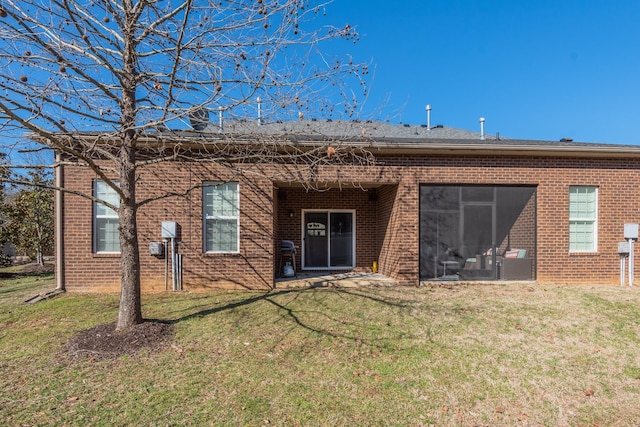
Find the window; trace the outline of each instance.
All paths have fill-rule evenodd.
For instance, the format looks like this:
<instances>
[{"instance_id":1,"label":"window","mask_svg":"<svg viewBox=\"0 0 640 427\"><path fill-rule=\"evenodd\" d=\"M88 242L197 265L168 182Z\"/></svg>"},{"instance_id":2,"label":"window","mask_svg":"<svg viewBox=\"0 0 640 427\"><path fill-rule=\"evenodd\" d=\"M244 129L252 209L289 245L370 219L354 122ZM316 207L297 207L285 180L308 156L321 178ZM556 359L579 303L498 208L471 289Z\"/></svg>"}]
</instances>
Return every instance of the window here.
<instances>
[{"instance_id":1,"label":"window","mask_svg":"<svg viewBox=\"0 0 640 427\"><path fill-rule=\"evenodd\" d=\"M203 196L204 224L204 248L205 252L214 253L235 253L239 252L239 191L237 182L230 182L226 183L211 183L204 187Z\"/></svg>"},{"instance_id":2,"label":"window","mask_svg":"<svg viewBox=\"0 0 640 427\"><path fill-rule=\"evenodd\" d=\"M98 202L94 202L94 253L120 253L119 230L119 219L116 212L112 209ZM94 197L109 203L117 207L119 206L120 198L116 191L110 187L103 181L97 180L94 183Z\"/></svg>"},{"instance_id":3,"label":"window","mask_svg":"<svg viewBox=\"0 0 640 427\"><path fill-rule=\"evenodd\" d=\"M570 252L593 252L597 251L597 188L590 186L570 186L569 209L569 248Z\"/></svg>"}]
</instances>

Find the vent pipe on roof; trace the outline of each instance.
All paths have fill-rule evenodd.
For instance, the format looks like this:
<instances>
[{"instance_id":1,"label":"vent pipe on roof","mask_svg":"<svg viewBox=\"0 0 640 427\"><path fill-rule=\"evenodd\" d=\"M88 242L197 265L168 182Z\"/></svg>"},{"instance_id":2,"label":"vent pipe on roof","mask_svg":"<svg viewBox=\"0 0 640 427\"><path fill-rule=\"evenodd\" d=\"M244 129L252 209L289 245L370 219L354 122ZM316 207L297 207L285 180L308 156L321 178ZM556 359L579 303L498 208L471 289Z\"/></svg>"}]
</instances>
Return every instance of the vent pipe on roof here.
<instances>
[{"instance_id":1,"label":"vent pipe on roof","mask_svg":"<svg viewBox=\"0 0 640 427\"><path fill-rule=\"evenodd\" d=\"M256 100L257 102L257 107L258 125L261 126L262 124L261 109L261 105L262 99L259 97L258 96Z\"/></svg>"},{"instance_id":2,"label":"vent pipe on roof","mask_svg":"<svg viewBox=\"0 0 640 427\"><path fill-rule=\"evenodd\" d=\"M484 117L480 117L479 121L480 123L480 131L481 135L480 138L481 140L485 140L484 125L485 119Z\"/></svg>"},{"instance_id":3,"label":"vent pipe on roof","mask_svg":"<svg viewBox=\"0 0 640 427\"><path fill-rule=\"evenodd\" d=\"M432 109L430 104L428 104L426 105L427 121L427 130L431 130L431 109Z\"/></svg>"},{"instance_id":4,"label":"vent pipe on roof","mask_svg":"<svg viewBox=\"0 0 640 427\"><path fill-rule=\"evenodd\" d=\"M219 122L218 131L219 133L223 133L223 107L221 106L218 107Z\"/></svg>"},{"instance_id":5,"label":"vent pipe on roof","mask_svg":"<svg viewBox=\"0 0 640 427\"><path fill-rule=\"evenodd\" d=\"M207 127L209 120L209 114L206 108L202 107L203 106L198 106L191 110L188 115L192 128L197 131L203 131Z\"/></svg>"}]
</instances>

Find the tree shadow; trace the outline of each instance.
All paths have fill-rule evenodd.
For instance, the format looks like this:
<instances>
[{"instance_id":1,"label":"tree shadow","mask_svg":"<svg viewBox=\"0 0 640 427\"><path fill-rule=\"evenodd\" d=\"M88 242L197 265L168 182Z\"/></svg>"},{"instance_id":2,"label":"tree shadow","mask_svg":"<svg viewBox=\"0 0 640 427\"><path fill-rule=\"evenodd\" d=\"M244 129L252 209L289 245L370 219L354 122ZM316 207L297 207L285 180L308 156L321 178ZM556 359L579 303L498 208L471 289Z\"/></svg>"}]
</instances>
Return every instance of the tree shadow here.
<instances>
[{"instance_id":1,"label":"tree shadow","mask_svg":"<svg viewBox=\"0 0 640 427\"><path fill-rule=\"evenodd\" d=\"M328 337L348 340L375 347L384 347L378 341L394 339L408 338L404 332L399 331L397 337L384 336L379 339L371 338L366 338L357 334L339 333L333 326L339 325L352 326L346 329L353 330L362 326L362 319L347 320L349 312L348 307L353 307L352 303L347 305L347 311L337 311L318 302L316 310L299 309L292 306L293 302L304 295L326 292L332 292L346 298L360 299L365 303L372 303L407 311L407 315L410 315L409 311L416 306L410 301L399 298L385 298L374 292L369 292L370 288L316 288L272 290L261 294L215 307L203 309L174 319L161 321L175 325L188 320L210 316L238 308L248 306L262 302L266 302L270 304L292 321L296 326L316 334ZM295 297L285 302L281 301L282 297L289 295ZM326 322L318 321L318 317L325 318ZM313 321L304 318L309 317L313 317Z\"/></svg>"}]
</instances>

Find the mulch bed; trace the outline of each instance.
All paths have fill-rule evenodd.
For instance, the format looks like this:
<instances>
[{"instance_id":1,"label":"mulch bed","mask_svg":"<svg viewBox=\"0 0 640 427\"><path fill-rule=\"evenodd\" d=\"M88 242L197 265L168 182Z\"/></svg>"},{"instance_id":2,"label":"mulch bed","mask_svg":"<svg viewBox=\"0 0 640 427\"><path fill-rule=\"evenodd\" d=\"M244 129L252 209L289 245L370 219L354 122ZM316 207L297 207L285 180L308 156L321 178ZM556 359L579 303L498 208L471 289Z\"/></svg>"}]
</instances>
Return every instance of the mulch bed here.
<instances>
[{"instance_id":1,"label":"mulch bed","mask_svg":"<svg viewBox=\"0 0 640 427\"><path fill-rule=\"evenodd\" d=\"M173 325L159 321L146 321L142 323L116 332L116 323L103 324L80 332L71 338L68 349L72 356L83 357L94 359L114 359L124 355L133 355L143 349L155 350L169 346L174 333Z\"/></svg>"},{"instance_id":2,"label":"mulch bed","mask_svg":"<svg viewBox=\"0 0 640 427\"><path fill-rule=\"evenodd\" d=\"M114 359L124 355L133 355L144 349L154 350L168 347L171 343L174 333L174 326L166 322L147 320L142 323L120 331L116 331L116 323L103 324L80 332L71 338L68 345L68 351L72 356L89 358L94 360L109 359ZM19 271L9 272L0 272L0 279L6 279L38 276L52 274L55 265L49 264L40 267L37 263L27 263Z\"/></svg>"}]
</instances>

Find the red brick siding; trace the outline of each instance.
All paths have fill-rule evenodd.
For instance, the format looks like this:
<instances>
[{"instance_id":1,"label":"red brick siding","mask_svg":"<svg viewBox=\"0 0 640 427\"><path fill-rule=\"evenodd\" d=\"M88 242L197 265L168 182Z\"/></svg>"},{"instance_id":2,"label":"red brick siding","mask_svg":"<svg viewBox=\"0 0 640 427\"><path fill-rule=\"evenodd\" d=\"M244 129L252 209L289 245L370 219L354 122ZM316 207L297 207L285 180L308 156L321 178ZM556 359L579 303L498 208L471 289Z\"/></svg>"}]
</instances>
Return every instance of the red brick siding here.
<instances>
[{"instance_id":1,"label":"red brick siding","mask_svg":"<svg viewBox=\"0 0 640 427\"><path fill-rule=\"evenodd\" d=\"M203 233L202 188L197 188L185 195L178 195L146 204L139 209L138 220L142 287L144 291L159 291L165 289L164 260L149 255L149 242L162 241L160 227L162 221L177 221L181 227L180 251L183 255L184 289L194 290L212 287L237 288L271 288L273 281L273 212L272 208L273 186L270 180L262 179L249 181L228 175L214 173L213 168L198 165L172 163L163 165L162 170L152 167L141 172L138 198L162 193L168 189L178 194L186 192L191 186L200 186L203 182L230 179L239 181L241 213L240 218L240 252L236 254L203 254ZM65 197L64 246L65 268L65 283L69 291L118 291L120 284L120 257L116 255L102 255L92 253L92 202L69 193ZM65 167L65 186L89 193L95 174L84 168Z\"/></svg>"},{"instance_id":2,"label":"red brick siding","mask_svg":"<svg viewBox=\"0 0 640 427\"><path fill-rule=\"evenodd\" d=\"M400 240L397 237L397 231L400 221L400 214L399 210L396 206L396 201L398 185L388 185L381 187L378 191L378 205L379 209L378 236L380 240L380 252L378 257L379 263L379 272L392 277L398 277L399 269L399 258L402 254L402 249L399 244Z\"/></svg>"},{"instance_id":3,"label":"red brick siding","mask_svg":"<svg viewBox=\"0 0 640 427\"><path fill-rule=\"evenodd\" d=\"M536 251L537 261L537 280L541 283L602 283L617 284L619 279L617 244L622 238L623 223L639 221L634 189L640 177L640 161L629 159L596 159L486 156L396 156L379 158L379 167L321 167L317 173L319 182L361 182L378 185L377 200L369 200L368 193L360 189L331 190L319 193L298 188L283 188L287 200L277 200L278 185L258 176L273 176L272 166L255 166L248 179L235 177L227 169L195 163L169 163L144 169L140 173L138 198L161 193L168 188L177 193L186 193L190 186L196 186L205 181L231 179L240 182L241 230L240 254L203 255L202 191L199 187L187 194L153 202L143 206L139 213L142 283L143 291L164 290L164 261L148 255L148 242L160 240L160 222L173 219L183 226L181 251L184 255L184 288L190 290L213 287L266 289L272 286L275 273L275 251L280 240L289 239L300 245L301 209L356 209L357 269L369 270L373 260L378 260L380 272L396 278L403 284L418 283L419 247L419 185L423 183L507 185L537 185L537 206L528 206L522 215L535 215L537 219ZM92 202L67 193L64 197L64 230L65 282L68 289L74 291L106 291L119 289L119 256L100 256L92 253ZM598 249L596 253L570 254L568 250L568 194L570 185L593 185L599 187ZM66 166L63 184L68 188L90 193L94 174L87 169ZM295 170L279 179L296 181ZM288 210L293 210L294 219L288 217Z\"/></svg>"}]
</instances>

